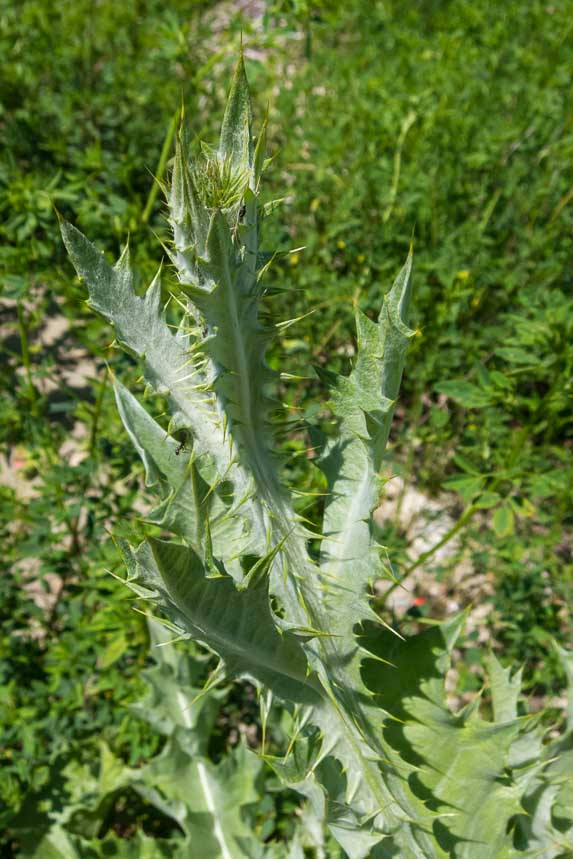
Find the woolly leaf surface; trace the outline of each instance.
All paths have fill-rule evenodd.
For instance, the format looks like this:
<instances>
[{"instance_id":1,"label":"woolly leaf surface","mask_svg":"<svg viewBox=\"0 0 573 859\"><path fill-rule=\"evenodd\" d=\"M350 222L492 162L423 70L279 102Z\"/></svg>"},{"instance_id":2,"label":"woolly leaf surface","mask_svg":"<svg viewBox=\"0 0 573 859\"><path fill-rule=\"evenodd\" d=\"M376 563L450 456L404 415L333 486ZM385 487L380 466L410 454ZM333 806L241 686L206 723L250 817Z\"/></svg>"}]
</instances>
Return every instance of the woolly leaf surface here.
<instances>
[{"instance_id":1,"label":"woolly leaf surface","mask_svg":"<svg viewBox=\"0 0 573 859\"><path fill-rule=\"evenodd\" d=\"M308 703L318 700L318 688L312 677L307 676L307 666L303 651L293 635L279 633L273 621L268 598L268 581L264 578L247 588L239 590L231 578L225 574L208 579L200 559L189 547L158 540L151 540L141 546L132 556L136 575L127 581L137 594L153 598L184 633L190 634L223 657L229 677L248 676L274 690L281 698Z\"/></svg>"}]
</instances>

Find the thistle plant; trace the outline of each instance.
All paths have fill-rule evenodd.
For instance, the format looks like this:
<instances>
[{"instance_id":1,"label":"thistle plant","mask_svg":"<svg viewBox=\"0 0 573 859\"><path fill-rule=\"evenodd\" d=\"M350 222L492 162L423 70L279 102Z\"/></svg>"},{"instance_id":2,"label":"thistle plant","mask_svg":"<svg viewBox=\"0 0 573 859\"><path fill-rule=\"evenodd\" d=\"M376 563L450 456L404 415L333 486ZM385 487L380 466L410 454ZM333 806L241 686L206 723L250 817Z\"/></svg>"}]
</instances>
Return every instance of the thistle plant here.
<instances>
[{"instance_id":1,"label":"thistle plant","mask_svg":"<svg viewBox=\"0 0 573 859\"><path fill-rule=\"evenodd\" d=\"M242 58L235 72L217 148L203 147L200 158L192 163L183 127L178 134L167 201L172 240L166 250L177 274L177 323L170 322L162 305L160 271L142 298L135 292L127 247L114 267L75 227L63 222L62 236L77 272L88 284L90 306L112 323L117 344L142 360L146 385L166 402L170 417L167 430L120 381L115 381L115 397L124 425L144 464L147 484L160 498L149 519L163 533L136 546L119 543L127 570L126 584L162 618L176 636L190 637L220 657L216 678L247 678L259 689L263 735L273 700L289 711L293 731L282 756L270 756L263 743L260 754L286 784L306 797L350 859L368 857L457 857L566 856L573 843L573 789L565 774L572 769L571 716L566 736L545 745L538 718L518 715L519 673L512 675L491 656L487 660L493 715L483 716L477 702L456 713L447 706L444 679L463 618L454 619L407 640L385 627L371 605L372 584L387 573L371 520L382 490L379 475L412 331L408 326L412 265L411 253L387 294L376 321L357 312L357 354L349 376L328 376L337 436L323 442L316 459L327 478L322 533L316 534L296 511L292 493L282 482L271 414L277 377L264 358L278 326L270 326L262 309L268 258L259 247L260 188L265 166L265 123L255 142L248 86ZM220 837L217 856L247 856L239 841ZM571 672L571 656L562 655Z\"/></svg>"}]
</instances>

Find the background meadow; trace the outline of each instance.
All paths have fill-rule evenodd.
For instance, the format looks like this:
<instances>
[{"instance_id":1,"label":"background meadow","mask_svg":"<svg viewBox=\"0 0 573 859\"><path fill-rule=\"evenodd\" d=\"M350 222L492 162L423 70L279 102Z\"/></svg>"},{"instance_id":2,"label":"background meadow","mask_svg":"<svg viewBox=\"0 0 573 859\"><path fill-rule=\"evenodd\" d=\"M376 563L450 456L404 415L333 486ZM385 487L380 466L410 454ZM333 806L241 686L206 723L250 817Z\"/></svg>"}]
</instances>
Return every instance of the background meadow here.
<instances>
[{"instance_id":1,"label":"background meadow","mask_svg":"<svg viewBox=\"0 0 573 859\"><path fill-rule=\"evenodd\" d=\"M263 223L267 246L284 250L268 272L268 302L278 319L301 317L274 344L268 361L304 378L287 380L276 394L293 420L283 439L285 477L310 493L321 490L303 420L321 420L325 410L319 372L306 379L309 365L345 370L353 360L355 303L374 315L414 239L414 340L408 359L385 471L387 480L376 522L397 576L410 572L405 587L377 593L380 613L404 631L468 610L450 691L459 705L473 699L483 686L482 657L491 648L505 666L523 667L525 695L553 732L563 722L565 678L554 647L571 641L572 544L573 246L573 17L570 3L509 0L498 9L485 0L302 2L182 2L87 0L0 0L0 260L1 282L0 524L4 572L0 580L0 823L2 856L39 857L38 843L57 818L68 840L53 857L170 855L182 825L135 784L133 773L161 754L169 728L145 706L156 670L201 687L210 668L206 658L184 643L179 667L151 652L148 625L114 577L123 567L112 539L145 531L132 514L150 510L140 463L117 414L106 367L134 383L139 372L127 356L111 347L108 327L85 308L85 288L75 277L60 238L54 206L114 260L128 238L142 288L157 270L167 233L163 195L154 179L169 175L175 114L183 103L191 138L214 142L242 35L257 124L269 111L267 199L282 201ZM243 741L256 748L261 738L256 695L233 685L224 689L197 727L203 750L217 766L237 767ZM298 797L278 792L271 776L260 770L249 804L250 827L271 845L291 838L292 813L301 814ZM322 855L308 838L303 856L340 855L325 842ZM310 494L300 507L312 518L315 501Z\"/></svg>"}]
</instances>

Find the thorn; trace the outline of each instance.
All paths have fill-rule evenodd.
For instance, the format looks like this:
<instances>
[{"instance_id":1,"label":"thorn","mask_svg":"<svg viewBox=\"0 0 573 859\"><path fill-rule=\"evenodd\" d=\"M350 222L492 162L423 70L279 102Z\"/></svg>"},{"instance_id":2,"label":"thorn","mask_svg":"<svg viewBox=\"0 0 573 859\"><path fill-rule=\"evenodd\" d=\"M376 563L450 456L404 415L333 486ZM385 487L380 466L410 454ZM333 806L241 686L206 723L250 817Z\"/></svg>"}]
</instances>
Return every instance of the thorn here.
<instances>
[{"instance_id":1,"label":"thorn","mask_svg":"<svg viewBox=\"0 0 573 859\"><path fill-rule=\"evenodd\" d=\"M316 309L312 309L307 312L297 317L281 322L275 323L275 327L280 330L285 330L292 325L297 323L306 318L312 315L316 312ZM303 377L291 377L294 378L305 378Z\"/></svg>"}]
</instances>

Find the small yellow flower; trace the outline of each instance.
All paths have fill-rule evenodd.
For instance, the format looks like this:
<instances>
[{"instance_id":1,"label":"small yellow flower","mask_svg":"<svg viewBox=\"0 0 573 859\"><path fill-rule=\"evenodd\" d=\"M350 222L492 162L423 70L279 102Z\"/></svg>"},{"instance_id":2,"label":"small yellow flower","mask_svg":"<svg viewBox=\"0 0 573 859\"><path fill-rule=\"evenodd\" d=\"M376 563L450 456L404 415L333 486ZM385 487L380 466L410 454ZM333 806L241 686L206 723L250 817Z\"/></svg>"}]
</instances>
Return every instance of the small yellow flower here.
<instances>
[{"instance_id":1,"label":"small yellow flower","mask_svg":"<svg viewBox=\"0 0 573 859\"><path fill-rule=\"evenodd\" d=\"M460 270L462 271L458 271L456 277L460 280L465 281L469 279L470 275L470 271L468 270Z\"/></svg>"},{"instance_id":2,"label":"small yellow flower","mask_svg":"<svg viewBox=\"0 0 573 859\"><path fill-rule=\"evenodd\" d=\"M316 212L320 205L320 200L317 198L315 198L311 201L310 206L310 211L314 213L315 212Z\"/></svg>"},{"instance_id":3,"label":"small yellow flower","mask_svg":"<svg viewBox=\"0 0 573 859\"><path fill-rule=\"evenodd\" d=\"M289 265L294 266L298 265L299 259L299 254L297 253L291 253L289 257Z\"/></svg>"},{"instance_id":4,"label":"small yellow flower","mask_svg":"<svg viewBox=\"0 0 573 859\"><path fill-rule=\"evenodd\" d=\"M346 244L344 240L340 239L338 240L337 241L337 247L342 250L343 249L346 247Z\"/></svg>"},{"instance_id":5,"label":"small yellow flower","mask_svg":"<svg viewBox=\"0 0 573 859\"><path fill-rule=\"evenodd\" d=\"M364 262L365 260L365 255L361 253L357 255L357 262L360 264Z\"/></svg>"}]
</instances>

